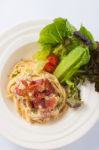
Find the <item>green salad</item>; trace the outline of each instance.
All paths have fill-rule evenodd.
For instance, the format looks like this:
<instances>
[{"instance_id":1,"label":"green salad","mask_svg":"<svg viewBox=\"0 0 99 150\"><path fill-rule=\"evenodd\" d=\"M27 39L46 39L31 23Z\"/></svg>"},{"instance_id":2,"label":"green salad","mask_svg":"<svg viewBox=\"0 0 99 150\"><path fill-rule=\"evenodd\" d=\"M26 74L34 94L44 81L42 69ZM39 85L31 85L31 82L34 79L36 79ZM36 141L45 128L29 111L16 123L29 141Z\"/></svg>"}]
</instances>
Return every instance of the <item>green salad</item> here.
<instances>
[{"instance_id":1,"label":"green salad","mask_svg":"<svg viewBox=\"0 0 99 150\"><path fill-rule=\"evenodd\" d=\"M98 93L99 91L99 46L98 42L95 41L93 36L91 33L85 26L81 25L80 29L77 29L74 25L70 24L68 20L64 18L57 18L53 20L53 22L45 26L40 32L38 42L41 46L41 48L33 54L33 57L41 63L40 67L43 67L43 70L51 73L55 75L59 80L62 85L66 88L67 92L67 101L68 105L74 108L81 106L82 103L80 95L80 91L78 87L79 84L82 84L87 80L95 83L95 89Z\"/></svg>"}]
</instances>

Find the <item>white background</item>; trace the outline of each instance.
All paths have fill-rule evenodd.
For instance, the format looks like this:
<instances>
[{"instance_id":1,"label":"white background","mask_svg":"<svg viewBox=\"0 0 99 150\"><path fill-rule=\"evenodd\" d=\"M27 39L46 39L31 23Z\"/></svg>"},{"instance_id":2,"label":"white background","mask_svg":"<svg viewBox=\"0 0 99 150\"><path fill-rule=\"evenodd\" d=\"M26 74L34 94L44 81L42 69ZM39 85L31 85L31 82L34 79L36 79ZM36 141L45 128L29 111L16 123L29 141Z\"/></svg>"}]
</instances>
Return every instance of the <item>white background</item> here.
<instances>
[{"instance_id":1,"label":"white background","mask_svg":"<svg viewBox=\"0 0 99 150\"><path fill-rule=\"evenodd\" d=\"M11 27L17 23L17 24L23 21L33 19L49 19L57 17L63 17L67 18L74 24L78 27L79 27L79 25L83 23L85 25L89 28L95 36L95 39L99 40L99 1L97 0L0 0L0 32L1 32ZM94 127L83 137L74 143L70 145L69 145L57 150L99 150L99 120ZM22 148L11 143L2 137L0 137L0 149L7 150L28 150L24 148Z\"/></svg>"}]
</instances>

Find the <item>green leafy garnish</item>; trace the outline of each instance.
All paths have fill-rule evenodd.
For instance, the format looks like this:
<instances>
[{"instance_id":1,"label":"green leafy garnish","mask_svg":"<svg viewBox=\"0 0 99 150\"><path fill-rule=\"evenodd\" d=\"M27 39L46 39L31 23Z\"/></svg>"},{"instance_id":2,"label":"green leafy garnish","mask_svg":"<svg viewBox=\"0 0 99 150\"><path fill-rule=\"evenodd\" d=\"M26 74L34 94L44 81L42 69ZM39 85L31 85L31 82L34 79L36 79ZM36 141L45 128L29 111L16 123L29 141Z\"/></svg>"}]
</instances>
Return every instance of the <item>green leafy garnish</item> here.
<instances>
[{"instance_id":1,"label":"green leafy garnish","mask_svg":"<svg viewBox=\"0 0 99 150\"><path fill-rule=\"evenodd\" d=\"M90 58L89 52L88 48L84 48L80 46L78 47L77 47L71 51L68 55L65 56L59 64L54 72L54 75L62 82L67 80L71 78L73 74L75 74L78 69L83 65L87 63L88 63L88 62Z\"/></svg>"},{"instance_id":2,"label":"green leafy garnish","mask_svg":"<svg viewBox=\"0 0 99 150\"><path fill-rule=\"evenodd\" d=\"M56 106L57 109L59 109L61 105L61 103L59 101Z\"/></svg>"},{"instance_id":3,"label":"green leafy garnish","mask_svg":"<svg viewBox=\"0 0 99 150\"><path fill-rule=\"evenodd\" d=\"M65 42L65 38L70 36L72 35L75 30L76 32L76 28L69 23L67 19L61 18L57 18L52 21L54 22L46 26L41 30L40 35L38 42L43 46L48 45L52 47L54 47L58 45L59 44L63 44Z\"/></svg>"},{"instance_id":4,"label":"green leafy garnish","mask_svg":"<svg viewBox=\"0 0 99 150\"><path fill-rule=\"evenodd\" d=\"M37 109L33 108L32 107L32 112L35 113L37 113Z\"/></svg>"},{"instance_id":5,"label":"green leafy garnish","mask_svg":"<svg viewBox=\"0 0 99 150\"><path fill-rule=\"evenodd\" d=\"M39 68L43 68L46 61L49 55L52 53L58 57L58 62L56 67L55 65L55 70L53 73L59 80L61 83L67 85L68 91L68 104L72 107L76 107L80 106L82 102L80 97L79 90L77 87L78 83L85 80L85 78L89 79L90 70L92 73L95 68L95 71L99 73L99 72L98 68L99 68L98 64L95 59L94 61L92 58L92 54L91 52L96 49L96 43L90 31L83 26L82 25L78 31L74 26L70 24L68 20L63 18L57 18L53 20L53 22L45 26L41 31L39 37L38 42L41 46L41 48L33 54L33 59L35 59L41 64L36 67ZM97 76L94 72L94 76L92 74L90 80L92 81L93 77L94 78L95 84L99 74ZM99 88L99 79L98 81L98 85L96 84L95 85L98 90ZM98 51L97 54L99 53Z\"/></svg>"},{"instance_id":6,"label":"green leafy garnish","mask_svg":"<svg viewBox=\"0 0 99 150\"><path fill-rule=\"evenodd\" d=\"M91 45L91 49L96 49L96 43L93 37L93 36L90 31L83 26L80 27L80 32L90 40L92 44Z\"/></svg>"},{"instance_id":7,"label":"green leafy garnish","mask_svg":"<svg viewBox=\"0 0 99 150\"><path fill-rule=\"evenodd\" d=\"M50 53L51 52L50 49L47 49L43 50L45 49L41 49L39 50L35 52L34 52L32 57L37 59L40 60L45 60Z\"/></svg>"},{"instance_id":8,"label":"green leafy garnish","mask_svg":"<svg viewBox=\"0 0 99 150\"><path fill-rule=\"evenodd\" d=\"M69 106L73 108L77 108L77 107L81 106L82 102L80 96L80 90L76 87L78 86L71 87L67 86L66 90L67 88L67 100L66 101Z\"/></svg>"},{"instance_id":9,"label":"green leafy garnish","mask_svg":"<svg viewBox=\"0 0 99 150\"><path fill-rule=\"evenodd\" d=\"M21 72L17 71L12 74L12 78L16 77L16 76Z\"/></svg>"}]
</instances>

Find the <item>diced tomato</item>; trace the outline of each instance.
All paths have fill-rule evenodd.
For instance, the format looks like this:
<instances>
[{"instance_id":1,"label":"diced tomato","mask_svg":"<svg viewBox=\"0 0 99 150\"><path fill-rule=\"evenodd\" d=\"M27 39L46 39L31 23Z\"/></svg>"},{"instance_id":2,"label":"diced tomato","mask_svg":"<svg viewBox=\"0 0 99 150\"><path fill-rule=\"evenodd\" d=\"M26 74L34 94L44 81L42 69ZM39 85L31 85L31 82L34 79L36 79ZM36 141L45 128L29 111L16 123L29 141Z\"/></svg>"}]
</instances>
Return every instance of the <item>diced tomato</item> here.
<instances>
[{"instance_id":1,"label":"diced tomato","mask_svg":"<svg viewBox=\"0 0 99 150\"><path fill-rule=\"evenodd\" d=\"M24 91L23 90L18 88L19 87L14 88L16 89L16 93L20 96L23 96L24 95Z\"/></svg>"},{"instance_id":2,"label":"diced tomato","mask_svg":"<svg viewBox=\"0 0 99 150\"><path fill-rule=\"evenodd\" d=\"M50 98L52 99L47 100L45 104L46 106L46 108L53 108L55 105L55 101L56 103L55 98Z\"/></svg>"},{"instance_id":3,"label":"diced tomato","mask_svg":"<svg viewBox=\"0 0 99 150\"><path fill-rule=\"evenodd\" d=\"M28 82L27 84L26 80L21 80L22 83L25 87L26 89L28 86Z\"/></svg>"},{"instance_id":4,"label":"diced tomato","mask_svg":"<svg viewBox=\"0 0 99 150\"><path fill-rule=\"evenodd\" d=\"M44 70L51 73L54 71L55 67L48 62L49 63L46 63L43 69Z\"/></svg>"},{"instance_id":5,"label":"diced tomato","mask_svg":"<svg viewBox=\"0 0 99 150\"><path fill-rule=\"evenodd\" d=\"M43 69L44 70L51 73L55 70L56 66L58 63L58 57L54 54L53 53L49 55L47 59L48 59L48 63L46 63Z\"/></svg>"},{"instance_id":6,"label":"diced tomato","mask_svg":"<svg viewBox=\"0 0 99 150\"><path fill-rule=\"evenodd\" d=\"M56 66L58 63L58 57L54 54L53 53L48 56L48 60L51 65Z\"/></svg>"}]
</instances>

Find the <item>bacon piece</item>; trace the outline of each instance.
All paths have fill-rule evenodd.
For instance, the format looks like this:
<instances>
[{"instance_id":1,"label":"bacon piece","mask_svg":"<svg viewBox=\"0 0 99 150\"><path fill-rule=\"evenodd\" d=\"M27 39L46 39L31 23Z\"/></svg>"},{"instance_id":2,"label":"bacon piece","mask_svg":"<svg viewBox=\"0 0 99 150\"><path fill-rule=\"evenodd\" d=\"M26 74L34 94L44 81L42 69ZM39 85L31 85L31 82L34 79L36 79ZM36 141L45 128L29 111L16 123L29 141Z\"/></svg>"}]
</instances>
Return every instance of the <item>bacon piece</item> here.
<instances>
[{"instance_id":1,"label":"bacon piece","mask_svg":"<svg viewBox=\"0 0 99 150\"><path fill-rule=\"evenodd\" d=\"M21 80L22 84L26 87L24 88L28 88L28 82L27 84L26 80Z\"/></svg>"},{"instance_id":2,"label":"bacon piece","mask_svg":"<svg viewBox=\"0 0 99 150\"><path fill-rule=\"evenodd\" d=\"M29 103L32 108L35 108L35 105L33 101L30 101Z\"/></svg>"},{"instance_id":3,"label":"bacon piece","mask_svg":"<svg viewBox=\"0 0 99 150\"><path fill-rule=\"evenodd\" d=\"M24 94L24 90L20 89L17 87L14 89L16 90L16 94L20 96L23 96Z\"/></svg>"},{"instance_id":4,"label":"bacon piece","mask_svg":"<svg viewBox=\"0 0 99 150\"><path fill-rule=\"evenodd\" d=\"M31 90L36 90L42 92L43 91L45 87L44 86L44 80L42 79L38 79L40 80L32 81L31 81L28 87L28 90L33 91Z\"/></svg>"},{"instance_id":5,"label":"bacon piece","mask_svg":"<svg viewBox=\"0 0 99 150\"><path fill-rule=\"evenodd\" d=\"M33 94L33 95L35 99L35 101L40 102L43 97L43 95L41 94L44 94L37 91L36 90Z\"/></svg>"},{"instance_id":6,"label":"bacon piece","mask_svg":"<svg viewBox=\"0 0 99 150\"><path fill-rule=\"evenodd\" d=\"M45 95L48 96L52 93L54 92L54 88L51 83L50 83L48 79L46 79L45 82L45 87L46 87L45 91Z\"/></svg>"}]
</instances>

